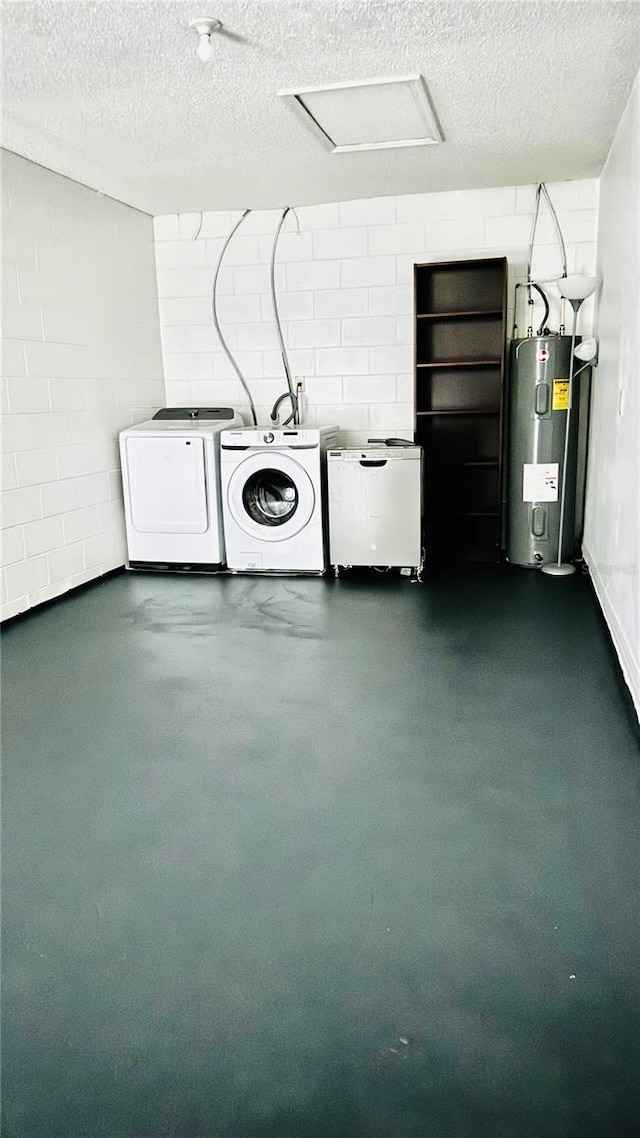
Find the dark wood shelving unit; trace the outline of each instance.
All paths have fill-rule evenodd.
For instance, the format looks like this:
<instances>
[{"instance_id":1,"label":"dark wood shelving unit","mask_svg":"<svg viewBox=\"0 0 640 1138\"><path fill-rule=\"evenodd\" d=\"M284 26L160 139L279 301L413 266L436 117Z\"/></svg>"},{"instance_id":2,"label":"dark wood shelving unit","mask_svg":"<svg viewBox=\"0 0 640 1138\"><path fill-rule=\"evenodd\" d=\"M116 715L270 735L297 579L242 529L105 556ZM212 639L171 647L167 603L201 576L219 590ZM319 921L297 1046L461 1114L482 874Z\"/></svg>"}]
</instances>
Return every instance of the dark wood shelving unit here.
<instances>
[{"instance_id":1,"label":"dark wood shelving unit","mask_svg":"<svg viewBox=\"0 0 640 1138\"><path fill-rule=\"evenodd\" d=\"M489 258L414 265L416 442L424 448L425 548L428 562L473 561L498 561L501 555L507 280L507 258Z\"/></svg>"}]
</instances>

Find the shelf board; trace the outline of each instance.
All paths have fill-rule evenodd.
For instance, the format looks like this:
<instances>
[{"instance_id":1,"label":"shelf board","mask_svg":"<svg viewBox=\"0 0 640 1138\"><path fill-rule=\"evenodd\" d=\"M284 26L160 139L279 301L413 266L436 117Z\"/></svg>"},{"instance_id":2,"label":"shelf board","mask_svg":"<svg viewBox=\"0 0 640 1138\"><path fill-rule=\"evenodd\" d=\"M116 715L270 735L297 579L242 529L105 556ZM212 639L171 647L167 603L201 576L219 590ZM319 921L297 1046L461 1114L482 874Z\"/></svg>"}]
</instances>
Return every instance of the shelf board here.
<instances>
[{"instance_id":1,"label":"shelf board","mask_svg":"<svg viewBox=\"0 0 640 1138\"><path fill-rule=\"evenodd\" d=\"M501 411L497 408L492 410L476 409L468 409L464 410L454 409L447 409L424 411L417 411L416 415L420 417L449 416L490 416L499 417Z\"/></svg>"},{"instance_id":2,"label":"shelf board","mask_svg":"<svg viewBox=\"0 0 640 1138\"><path fill-rule=\"evenodd\" d=\"M467 310L440 312L416 313L416 319L425 319L440 320L472 317L479 317L492 316L490 317L502 316L502 309L477 309L475 310Z\"/></svg>"},{"instance_id":3,"label":"shelf board","mask_svg":"<svg viewBox=\"0 0 640 1138\"><path fill-rule=\"evenodd\" d=\"M473 359L464 361L457 360L451 361L442 361L423 363L416 363L416 369L434 369L438 368L442 369L484 367L501 367L502 363L501 359L478 360Z\"/></svg>"}]
</instances>

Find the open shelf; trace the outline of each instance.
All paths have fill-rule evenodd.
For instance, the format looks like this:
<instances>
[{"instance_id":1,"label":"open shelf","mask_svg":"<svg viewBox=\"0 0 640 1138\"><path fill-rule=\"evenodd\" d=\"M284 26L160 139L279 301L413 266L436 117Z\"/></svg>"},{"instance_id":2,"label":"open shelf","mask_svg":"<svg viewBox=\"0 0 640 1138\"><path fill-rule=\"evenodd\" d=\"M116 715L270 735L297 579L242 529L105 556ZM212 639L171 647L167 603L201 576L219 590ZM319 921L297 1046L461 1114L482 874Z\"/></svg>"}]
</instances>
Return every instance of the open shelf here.
<instances>
[{"instance_id":1,"label":"open shelf","mask_svg":"<svg viewBox=\"0 0 640 1138\"><path fill-rule=\"evenodd\" d=\"M499 560L502 525L502 456L506 318L506 257L415 265L415 382L416 440L424 450L425 547L428 560Z\"/></svg>"},{"instance_id":2,"label":"open shelf","mask_svg":"<svg viewBox=\"0 0 640 1138\"><path fill-rule=\"evenodd\" d=\"M416 321L416 363L459 365L489 366L500 362L502 349L502 315L492 315L469 317L448 316L442 315L438 320Z\"/></svg>"},{"instance_id":3,"label":"open shelf","mask_svg":"<svg viewBox=\"0 0 640 1138\"><path fill-rule=\"evenodd\" d=\"M433 263L416 267L427 271L416 276L416 313L427 313L448 315L463 312L502 313L504 302L505 268L506 262L502 257L489 259Z\"/></svg>"}]
</instances>

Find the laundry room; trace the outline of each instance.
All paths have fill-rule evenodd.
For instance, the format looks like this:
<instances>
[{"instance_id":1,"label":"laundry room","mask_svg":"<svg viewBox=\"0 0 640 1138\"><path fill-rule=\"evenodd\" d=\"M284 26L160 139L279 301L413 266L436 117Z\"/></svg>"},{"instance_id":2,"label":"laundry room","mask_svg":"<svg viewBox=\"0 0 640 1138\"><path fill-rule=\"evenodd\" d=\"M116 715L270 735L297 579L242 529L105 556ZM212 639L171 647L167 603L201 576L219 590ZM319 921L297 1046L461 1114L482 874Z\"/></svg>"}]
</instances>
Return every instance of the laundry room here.
<instances>
[{"instance_id":1,"label":"laundry room","mask_svg":"<svg viewBox=\"0 0 640 1138\"><path fill-rule=\"evenodd\" d=\"M640 7L632 0L231 0L197 5L189 0L27 0L2 4L2 372L3 1134L19 1138L624 1138L640 1131L638 770L640 746Z\"/></svg>"}]
</instances>

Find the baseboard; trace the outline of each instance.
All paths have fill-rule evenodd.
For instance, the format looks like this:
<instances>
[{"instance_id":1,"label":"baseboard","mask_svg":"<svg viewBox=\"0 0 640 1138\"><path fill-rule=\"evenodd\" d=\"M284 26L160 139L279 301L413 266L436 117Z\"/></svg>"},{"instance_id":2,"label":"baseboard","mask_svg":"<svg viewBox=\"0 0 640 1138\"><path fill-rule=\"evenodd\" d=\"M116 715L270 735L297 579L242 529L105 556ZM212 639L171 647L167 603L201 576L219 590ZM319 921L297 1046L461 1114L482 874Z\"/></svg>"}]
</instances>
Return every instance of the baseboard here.
<instances>
[{"instance_id":1,"label":"baseboard","mask_svg":"<svg viewBox=\"0 0 640 1138\"><path fill-rule=\"evenodd\" d=\"M108 579L124 573L126 567L122 565L114 568L62 592L56 596L40 602L12 616L3 619L0 624L3 629L13 625L47 609L58 604L63 601Z\"/></svg>"},{"instance_id":2,"label":"baseboard","mask_svg":"<svg viewBox=\"0 0 640 1138\"><path fill-rule=\"evenodd\" d=\"M597 564L586 545L583 545L583 557L588 567L593 588L605 621L637 719L640 724L640 663L635 658L630 644L616 612L610 604L603 580L597 569Z\"/></svg>"}]
</instances>

